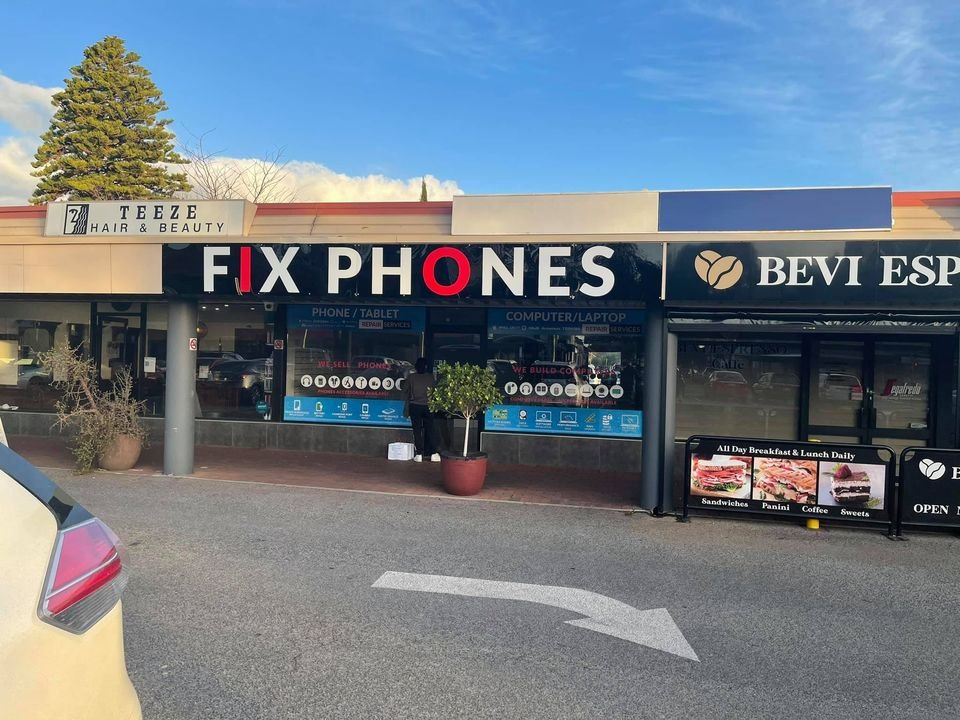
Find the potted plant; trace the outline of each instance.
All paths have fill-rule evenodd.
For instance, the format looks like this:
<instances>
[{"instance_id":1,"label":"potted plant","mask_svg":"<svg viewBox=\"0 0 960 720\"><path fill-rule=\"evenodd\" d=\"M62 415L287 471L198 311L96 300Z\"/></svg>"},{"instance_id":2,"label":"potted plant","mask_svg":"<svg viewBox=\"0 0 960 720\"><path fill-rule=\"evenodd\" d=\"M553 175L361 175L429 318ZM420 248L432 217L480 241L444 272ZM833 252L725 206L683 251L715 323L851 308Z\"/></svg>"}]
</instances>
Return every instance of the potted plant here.
<instances>
[{"instance_id":1,"label":"potted plant","mask_svg":"<svg viewBox=\"0 0 960 720\"><path fill-rule=\"evenodd\" d=\"M130 469L136 464L146 440L146 431L141 419L144 405L134 398L132 377L128 369L123 367L117 369L110 384L104 387L98 381L96 367L92 359L84 357L80 347L72 348L65 342L40 355L40 362L52 375L54 384L63 394L56 404L57 424L61 429L68 428L74 432L70 447L79 473L89 472L96 465L104 469L116 471Z\"/></svg>"},{"instance_id":2,"label":"potted plant","mask_svg":"<svg viewBox=\"0 0 960 720\"><path fill-rule=\"evenodd\" d=\"M435 413L445 413L464 419L466 423L462 454L441 452L441 471L445 491L457 495L474 495L482 489L487 471L487 455L482 452L467 452L471 419L492 405L502 402L502 396L496 386L495 373L487 367L458 363L453 364L441 363L438 368L438 383L429 393L429 409Z\"/></svg>"}]
</instances>

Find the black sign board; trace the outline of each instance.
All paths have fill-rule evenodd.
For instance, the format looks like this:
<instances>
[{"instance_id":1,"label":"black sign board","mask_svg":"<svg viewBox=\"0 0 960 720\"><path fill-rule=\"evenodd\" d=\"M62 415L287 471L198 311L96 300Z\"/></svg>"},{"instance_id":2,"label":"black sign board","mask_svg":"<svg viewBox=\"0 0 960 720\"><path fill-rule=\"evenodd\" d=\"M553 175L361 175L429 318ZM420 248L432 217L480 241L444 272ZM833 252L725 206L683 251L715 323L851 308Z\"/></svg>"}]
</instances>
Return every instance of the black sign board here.
<instances>
[{"instance_id":1,"label":"black sign board","mask_svg":"<svg viewBox=\"0 0 960 720\"><path fill-rule=\"evenodd\" d=\"M516 301L519 297L559 305L609 300L635 303L660 297L662 248L659 243L612 243L605 245L348 245L303 243L266 245L212 244L165 245L163 251L163 285L165 294L189 296L245 296L253 298L329 300L339 302L404 302L484 300Z\"/></svg>"},{"instance_id":2,"label":"black sign board","mask_svg":"<svg viewBox=\"0 0 960 720\"><path fill-rule=\"evenodd\" d=\"M706 436L692 436L686 445L684 516L689 508L855 521L893 522L894 452L885 446L848 445Z\"/></svg>"},{"instance_id":3,"label":"black sign board","mask_svg":"<svg viewBox=\"0 0 960 720\"><path fill-rule=\"evenodd\" d=\"M921 525L960 528L960 450L954 450L914 447L903 450L900 461L901 491L898 519L899 524Z\"/></svg>"},{"instance_id":4,"label":"black sign board","mask_svg":"<svg viewBox=\"0 0 960 720\"><path fill-rule=\"evenodd\" d=\"M668 243L667 260L666 299L668 303L691 302L712 304L834 306L956 306L960 297L960 241L853 241L829 240L812 242L768 242Z\"/></svg>"}]
</instances>

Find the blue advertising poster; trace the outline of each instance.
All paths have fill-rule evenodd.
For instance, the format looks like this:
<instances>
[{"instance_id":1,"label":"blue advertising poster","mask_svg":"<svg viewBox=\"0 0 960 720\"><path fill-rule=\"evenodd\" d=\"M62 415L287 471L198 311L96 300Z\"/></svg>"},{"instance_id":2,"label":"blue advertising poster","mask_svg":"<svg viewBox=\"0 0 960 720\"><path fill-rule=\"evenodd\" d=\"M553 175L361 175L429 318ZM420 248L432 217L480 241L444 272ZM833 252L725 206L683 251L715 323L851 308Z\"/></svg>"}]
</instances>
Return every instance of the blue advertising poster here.
<instances>
[{"instance_id":1,"label":"blue advertising poster","mask_svg":"<svg viewBox=\"0 0 960 720\"><path fill-rule=\"evenodd\" d=\"M411 307L369 306L359 305L291 305L288 309L288 328L319 328L423 332L425 328L425 308Z\"/></svg>"},{"instance_id":2,"label":"blue advertising poster","mask_svg":"<svg viewBox=\"0 0 960 720\"><path fill-rule=\"evenodd\" d=\"M496 334L543 334L566 335L621 335L642 333L643 311L631 309L587 309L516 308L512 309L489 309L488 314L489 332Z\"/></svg>"},{"instance_id":3,"label":"blue advertising poster","mask_svg":"<svg viewBox=\"0 0 960 720\"><path fill-rule=\"evenodd\" d=\"M404 404L402 400L384 400L320 396L284 396L284 419L288 421L351 424L366 424L410 426L409 419L403 416L403 408Z\"/></svg>"},{"instance_id":4,"label":"blue advertising poster","mask_svg":"<svg viewBox=\"0 0 960 720\"><path fill-rule=\"evenodd\" d=\"M496 405L488 409L485 414L485 427L487 431L503 431L554 434L599 435L610 437L642 438L642 413L638 410L626 410L553 406Z\"/></svg>"}]
</instances>

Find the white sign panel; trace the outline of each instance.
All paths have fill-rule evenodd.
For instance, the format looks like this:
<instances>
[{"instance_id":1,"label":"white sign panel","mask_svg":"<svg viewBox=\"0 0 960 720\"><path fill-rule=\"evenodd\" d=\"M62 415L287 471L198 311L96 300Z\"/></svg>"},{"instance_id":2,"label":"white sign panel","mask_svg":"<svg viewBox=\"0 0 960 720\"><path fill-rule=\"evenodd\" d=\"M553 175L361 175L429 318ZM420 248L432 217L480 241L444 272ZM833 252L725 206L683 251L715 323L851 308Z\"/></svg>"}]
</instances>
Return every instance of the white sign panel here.
<instances>
[{"instance_id":1,"label":"white sign panel","mask_svg":"<svg viewBox=\"0 0 960 720\"><path fill-rule=\"evenodd\" d=\"M217 201L175 200L166 201L61 202L49 204L47 208L45 236L153 236L176 237L222 237L243 235L244 200Z\"/></svg>"}]
</instances>

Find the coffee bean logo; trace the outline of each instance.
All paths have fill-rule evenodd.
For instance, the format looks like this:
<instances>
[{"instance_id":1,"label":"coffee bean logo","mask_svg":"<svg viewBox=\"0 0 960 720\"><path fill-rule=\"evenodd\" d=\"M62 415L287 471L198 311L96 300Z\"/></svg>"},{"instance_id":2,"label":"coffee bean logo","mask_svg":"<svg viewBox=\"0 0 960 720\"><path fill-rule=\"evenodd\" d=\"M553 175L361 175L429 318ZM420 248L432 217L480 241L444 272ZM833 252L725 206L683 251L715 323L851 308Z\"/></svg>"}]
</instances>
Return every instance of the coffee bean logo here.
<instances>
[{"instance_id":1,"label":"coffee bean logo","mask_svg":"<svg viewBox=\"0 0 960 720\"><path fill-rule=\"evenodd\" d=\"M919 463L919 467L922 473L928 478L934 480L942 478L946 471L945 465L941 462L937 462L925 457Z\"/></svg>"},{"instance_id":2,"label":"coffee bean logo","mask_svg":"<svg viewBox=\"0 0 960 720\"><path fill-rule=\"evenodd\" d=\"M741 278L743 271L743 264L736 256L722 256L713 250L702 250L695 259L695 269L699 277L711 287L716 290L726 290L735 285Z\"/></svg>"}]
</instances>

